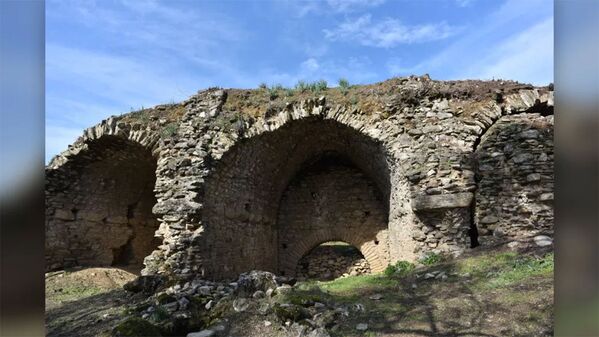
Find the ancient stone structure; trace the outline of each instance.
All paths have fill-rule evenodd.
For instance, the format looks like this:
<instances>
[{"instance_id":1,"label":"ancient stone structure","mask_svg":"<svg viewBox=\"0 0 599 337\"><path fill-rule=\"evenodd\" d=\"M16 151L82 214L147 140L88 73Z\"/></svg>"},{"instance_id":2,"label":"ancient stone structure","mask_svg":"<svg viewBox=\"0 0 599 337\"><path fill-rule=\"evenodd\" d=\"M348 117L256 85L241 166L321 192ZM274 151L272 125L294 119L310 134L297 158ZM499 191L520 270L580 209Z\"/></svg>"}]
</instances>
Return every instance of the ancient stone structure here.
<instances>
[{"instance_id":1,"label":"ancient stone structure","mask_svg":"<svg viewBox=\"0 0 599 337\"><path fill-rule=\"evenodd\" d=\"M54 158L47 168L47 265L49 270L72 265L138 264L144 259L144 272L184 276L194 274L212 279L234 278L240 273L257 268L287 275L295 273L299 259L324 241L343 240L359 249L375 273L396 260L414 260L427 251L458 254L472 247L553 234L553 92L547 87L537 88L508 81L433 81L426 77L395 78L375 85L352 88L348 93L333 88L319 93L293 93L286 97L270 95L262 90L208 89L180 104L160 106L135 113L110 118L89 129L68 150Z\"/></svg>"}]
</instances>

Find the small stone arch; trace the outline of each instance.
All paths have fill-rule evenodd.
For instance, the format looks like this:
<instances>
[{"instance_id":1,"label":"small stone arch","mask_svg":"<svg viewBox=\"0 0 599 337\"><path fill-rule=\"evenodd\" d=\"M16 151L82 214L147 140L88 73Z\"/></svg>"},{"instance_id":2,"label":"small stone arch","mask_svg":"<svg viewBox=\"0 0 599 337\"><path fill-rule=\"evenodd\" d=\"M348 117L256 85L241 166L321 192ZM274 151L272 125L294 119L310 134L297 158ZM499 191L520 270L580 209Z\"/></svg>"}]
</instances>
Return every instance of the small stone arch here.
<instances>
[{"instance_id":1,"label":"small stone arch","mask_svg":"<svg viewBox=\"0 0 599 337\"><path fill-rule=\"evenodd\" d=\"M333 241L339 241L347 243L357 248L362 254L370 266L371 270L375 273L383 271L388 264L388 258L381 256L377 247L380 242L378 238L366 239L357 235L350 237L342 237L332 236L335 234L328 232L319 232L303 239L296 244L295 248L283 255L280 262L279 273L289 276L294 276L298 263L301 258L320 245L326 242Z\"/></svg>"}]
</instances>

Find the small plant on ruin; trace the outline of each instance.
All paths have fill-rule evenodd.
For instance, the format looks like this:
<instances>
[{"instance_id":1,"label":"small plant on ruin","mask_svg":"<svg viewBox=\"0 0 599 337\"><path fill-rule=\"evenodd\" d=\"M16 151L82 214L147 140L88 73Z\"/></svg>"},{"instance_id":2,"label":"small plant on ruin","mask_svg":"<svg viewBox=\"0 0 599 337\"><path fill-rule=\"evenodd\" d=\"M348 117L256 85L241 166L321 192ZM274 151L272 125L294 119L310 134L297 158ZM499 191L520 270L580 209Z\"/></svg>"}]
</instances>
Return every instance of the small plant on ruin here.
<instances>
[{"instance_id":1,"label":"small plant on ruin","mask_svg":"<svg viewBox=\"0 0 599 337\"><path fill-rule=\"evenodd\" d=\"M344 96L347 95L347 94L349 90L350 84L348 80L344 78L340 78L338 82L339 88L341 92Z\"/></svg>"},{"instance_id":2,"label":"small plant on ruin","mask_svg":"<svg viewBox=\"0 0 599 337\"><path fill-rule=\"evenodd\" d=\"M245 129L245 119L244 119L242 114L238 112L237 111L231 120L232 128L237 134L241 136L244 133Z\"/></svg>"},{"instance_id":3,"label":"small plant on ruin","mask_svg":"<svg viewBox=\"0 0 599 337\"><path fill-rule=\"evenodd\" d=\"M415 267L416 266L412 263L407 261L398 261L394 264L389 264L385 270L384 271L384 275L389 276L395 276L393 275L403 276L409 274Z\"/></svg>"},{"instance_id":4,"label":"small plant on ruin","mask_svg":"<svg viewBox=\"0 0 599 337\"><path fill-rule=\"evenodd\" d=\"M304 81L300 80L300 82L299 80L295 86L295 90L301 93L302 93L308 90L309 89L308 84Z\"/></svg>"},{"instance_id":5,"label":"small plant on ruin","mask_svg":"<svg viewBox=\"0 0 599 337\"><path fill-rule=\"evenodd\" d=\"M178 129L178 126L176 122L172 122L172 123L167 124L163 129L161 133L163 137L171 137L175 135Z\"/></svg>"},{"instance_id":6,"label":"small plant on ruin","mask_svg":"<svg viewBox=\"0 0 599 337\"><path fill-rule=\"evenodd\" d=\"M439 263L443 261L443 256L440 254L435 253L433 252L429 252L422 258L420 262L425 265L433 265Z\"/></svg>"},{"instance_id":7,"label":"small plant on ruin","mask_svg":"<svg viewBox=\"0 0 599 337\"><path fill-rule=\"evenodd\" d=\"M285 89L284 88L281 84L274 84L276 85L271 85L268 89L269 100L275 100L278 96L279 98L279 92Z\"/></svg>"},{"instance_id":8,"label":"small plant on ruin","mask_svg":"<svg viewBox=\"0 0 599 337\"><path fill-rule=\"evenodd\" d=\"M322 91L324 91L328 88L328 84L326 80L318 80L320 81L313 82L309 84L310 90L315 93L319 93Z\"/></svg>"},{"instance_id":9,"label":"small plant on ruin","mask_svg":"<svg viewBox=\"0 0 599 337\"><path fill-rule=\"evenodd\" d=\"M415 265L413 263L406 261L398 261L395 266L396 266L396 274L403 275L405 275L409 273L414 269L415 269Z\"/></svg>"},{"instance_id":10,"label":"small plant on ruin","mask_svg":"<svg viewBox=\"0 0 599 337\"><path fill-rule=\"evenodd\" d=\"M265 83L263 82L259 84L259 89L265 90L268 89L268 85Z\"/></svg>"},{"instance_id":11,"label":"small plant on ruin","mask_svg":"<svg viewBox=\"0 0 599 337\"><path fill-rule=\"evenodd\" d=\"M386 276L393 276L397 270L394 264L389 264L385 269L383 273Z\"/></svg>"}]
</instances>

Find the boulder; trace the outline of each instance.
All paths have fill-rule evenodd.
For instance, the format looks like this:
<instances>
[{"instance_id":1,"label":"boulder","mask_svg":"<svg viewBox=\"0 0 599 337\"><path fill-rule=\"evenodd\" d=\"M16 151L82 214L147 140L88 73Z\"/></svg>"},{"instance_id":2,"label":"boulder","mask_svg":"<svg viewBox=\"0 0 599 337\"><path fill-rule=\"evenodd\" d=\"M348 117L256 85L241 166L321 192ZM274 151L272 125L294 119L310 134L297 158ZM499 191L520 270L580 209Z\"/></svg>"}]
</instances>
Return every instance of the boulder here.
<instances>
[{"instance_id":1,"label":"boulder","mask_svg":"<svg viewBox=\"0 0 599 337\"><path fill-rule=\"evenodd\" d=\"M216 332L213 330L208 329L197 332L192 332L187 334L187 337L208 337L215 336Z\"/></svg>"},{"instance_id":2,"label":"boulder","mask_svg":"<svg viewBox=\"0 0 599 337\"><path fill-rule=\"evenodd\" d=\"M553 240L551 237L544 235L539 235L534 237L534 241L536 245L542 247L549 246L553 244Z\"/></svg>"},{"instance_id":3,"label":"boulder","mask_svg":"<svg viewBox=\"0 0 599 337\"><path fill-rule=\"evenodd\" d=\"M270 288L276 288L277 285L275 279L275 275L272 273L264 271L258 271L254 270L240 275L237 284L236 295L244 297L249 297L253 295L256 291L261 291L266 292Z\"/></svg>"}]
</instances>

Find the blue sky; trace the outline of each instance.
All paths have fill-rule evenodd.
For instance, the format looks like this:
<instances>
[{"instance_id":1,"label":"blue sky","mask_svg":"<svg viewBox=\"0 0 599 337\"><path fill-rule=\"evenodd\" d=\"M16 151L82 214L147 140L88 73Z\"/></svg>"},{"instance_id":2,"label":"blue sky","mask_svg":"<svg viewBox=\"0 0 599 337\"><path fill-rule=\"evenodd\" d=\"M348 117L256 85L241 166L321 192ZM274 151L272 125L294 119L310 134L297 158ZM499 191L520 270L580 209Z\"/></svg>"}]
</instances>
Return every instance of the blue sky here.
<instances>
[{"instance_id":1,"label":"blue sky","mask_svg":"<svg viewBox=\"0 0 599 337\"><path fill-rule=\"evenodd\" d=\"M255 88L261 83L293 85L299 80L326 80L333 86L342 76L353 84L377 82L394 76L429 73L433 79L502 78L542 85L553 82L553 2L549 0L456 0L418 1L414 0L230 1L136 1L132 0L66 1L46 2L46 161L63 150L81 134L82 130L112 115L158 104L181 101L201 89L213 86Z\"/></svg>"}]
</instances>

